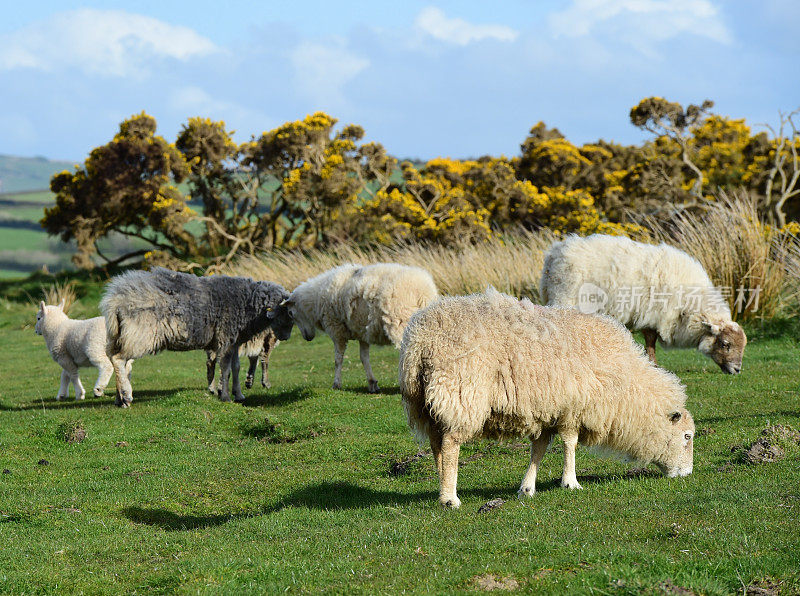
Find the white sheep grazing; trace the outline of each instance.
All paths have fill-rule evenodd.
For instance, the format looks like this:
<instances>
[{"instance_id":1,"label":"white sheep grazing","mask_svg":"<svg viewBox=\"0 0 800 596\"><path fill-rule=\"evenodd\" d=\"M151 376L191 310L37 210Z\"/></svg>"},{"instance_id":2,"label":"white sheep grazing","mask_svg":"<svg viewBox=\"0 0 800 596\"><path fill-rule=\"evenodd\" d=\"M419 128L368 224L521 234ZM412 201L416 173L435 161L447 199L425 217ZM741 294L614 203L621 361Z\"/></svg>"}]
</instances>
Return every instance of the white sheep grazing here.
<instances>
[{"instance_id":1,"label":"white sheep grazing","mask_svg":"<svg viewBox=\"0 0 800 596\"><path fill-rule=\"evenodd\" d=\"M437 298L438 294L434 281L428 272L420 268L390 263L379 263L365 266L350 264L341 265L304 282L297 287L286 302L289 312L306 340L311 341L319 328L332 338L335 350L335 371L333 389L340 389L343 358L348 340L358 340L360 344L360 357L366 373L369 393L378 392L378 385L371 368L369 358L369 345L391 345L399 347L404 329L412 314Z\"/></svg>"},{"instance_id":2,"label":"white sheep grazing","mask_svg":"<svg viewBox=\"0 0 800 596\"><path fill-rule=\"evenodd\" d=\"M73 385L76 400L85 399L85 391L79 377L79 367L94 366L100 371L92 393L97 397L102 396L114 370L112 364L105 351L106 341L105 323L102 316L86 320L72 320L64 312L65 300L58 305L47 305L42 301L39 306L35 328L36 333L43 336L51 356L62 368L60 386L56 399L59 400L68 396L70 380ZM129 374L132 360L125 364Z\"/></svg>"},{"instance_id":3,"label":"white sheep grazing","mask_svg":"<svg viewBox=\"0 0 800 596\"><path fill-rule=\"evenodd\" d=\"M249 366L244 387L249 389L253 386L256 367L260 360L262 369L261 382L262 387L267 388L271 387L268 375L269 360L272 350L280 343L272 329L268 328L267 330L255 336L249 341L241 345L239 349L239 355L249 358ZM213 351L207 351L207 376L209 384L208 391L215 395L219 395L221 388L221 378L214 381L217 356Z\"/></svg>"},{"instance_id":4,"label":"white sheep grazing","mask_svg":"<svg viewBox=\"0 0 800 596\"><path fill-rule=\"evenodd\" d=\"M520 496L533 496L538 467L553 435L558 432L564 443L563 487L580 488L575 471L575 450L578 442L614 450L638 461L655 463L666 476L683 476L692 472L694 421L684 406L686 395L676 376L652 364L627 330L611 318L581 313L577 310L535 306L526 300L520 301L489 288L484 294L441 299L414 315L406 328L400 352L400 387L408 423L419 439L429 439L440 479L440 503L456 508L461 504L456 493L459 445L477 437L525 436L531 439L530 465L519 489Z\"/></svg>"},{"instance_id":5,"label":"white sheep grazing","mask_svg":"<svg viewBox=\"0 0 800 596\"><path fill-rule=\"evenodd\" d=\"M658 338L665 347L694 347L717 363L725 373L735 374L741 371L743 354L747 339L741 327L732 320L729 307L698 261L684 252L666 244L652 245L635 242L627 238L602 235L594 235L584 238L573 236L553 244L545 256L539 292L548 305L576 307L585 312L610 315L632 329L643 330L649 357L655 362L655 346Z\"/></svg>"}]
</instances>

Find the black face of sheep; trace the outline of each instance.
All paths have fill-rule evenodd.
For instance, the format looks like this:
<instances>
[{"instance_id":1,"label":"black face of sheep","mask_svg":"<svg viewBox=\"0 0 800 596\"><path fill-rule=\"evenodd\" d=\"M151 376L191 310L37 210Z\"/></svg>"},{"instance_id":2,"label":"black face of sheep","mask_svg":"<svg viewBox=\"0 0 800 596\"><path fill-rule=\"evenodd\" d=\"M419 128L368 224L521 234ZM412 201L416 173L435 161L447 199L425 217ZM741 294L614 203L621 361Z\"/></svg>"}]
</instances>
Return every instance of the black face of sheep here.
<instances>
[{"instance_id":1,"label":"black face of sheep","mask_svg":"<svg viewBox=\"0 0 800 596\"><path fill-rule=\"evenodd\" d=\"M270 326L275 334L276 338L281 341L289 340L294 323L291 317L288 308L283 304L281 304L272 310L272 319Z\"/></svg>"},{"instance_id":2,"label":"black face of sheep","mask_svg":"<svg viewBox=\"0 0 800 596\"><path fill-rule=\"evenodd\" d=\"M270 282L258 282L257 297L258 306L265 315L267 319L269 328L271 327L277 339L284 342L290 338L293 322L284 303L289 295L283 288Z\"/></svg>"}]
</instances>

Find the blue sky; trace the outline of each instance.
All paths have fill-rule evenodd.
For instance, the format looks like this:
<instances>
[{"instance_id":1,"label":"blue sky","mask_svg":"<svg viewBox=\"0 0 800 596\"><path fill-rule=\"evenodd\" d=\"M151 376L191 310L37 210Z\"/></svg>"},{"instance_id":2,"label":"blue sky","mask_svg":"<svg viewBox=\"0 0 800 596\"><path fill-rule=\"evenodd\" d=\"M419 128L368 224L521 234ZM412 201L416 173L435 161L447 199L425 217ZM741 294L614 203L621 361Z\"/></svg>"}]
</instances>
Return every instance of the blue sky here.
<instances>
[{"instance_id":1,"label":"blue sky","mask_svg":"<svg viewBox=\"0 0 800 596\"><path fill-rule=\"evenodd\" d=\"M578 144L602 138L625 143L639 142L644 135L628 122L628 110L645 96L657 95L685 103L714 99L718 113L745 118L752 125L777 122L777 111L800 107L800 80L798 76L800 4L799 0L559 0L355 2L192 1L84 2L38 0L31 2L4 2L0 24L0 154L80 160L115 134L120 120L144 110L157 118L160 133L171 141L190 115L225 120L239 141L319 109L365 128L368 138L382 143L398 157L516 155L530 127L541 119Z\"/></svg>"}]
</instances>

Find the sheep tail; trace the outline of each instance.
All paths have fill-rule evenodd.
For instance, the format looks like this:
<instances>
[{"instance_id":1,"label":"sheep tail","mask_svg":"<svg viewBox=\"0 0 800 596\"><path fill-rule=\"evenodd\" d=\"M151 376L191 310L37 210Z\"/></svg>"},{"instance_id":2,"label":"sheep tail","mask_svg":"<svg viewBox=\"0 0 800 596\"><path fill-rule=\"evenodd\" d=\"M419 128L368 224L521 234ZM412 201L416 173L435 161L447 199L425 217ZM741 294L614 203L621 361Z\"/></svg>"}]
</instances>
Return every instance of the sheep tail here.
<instances>
[{"instance_id":1,"label":"sheep tail","mask_svg":"<svg viewBox=\"0 0 800 596\"><path fill-rule=\"evenodd\" d=\"M419 442L423 443L428 441L430 434L430 427L433 421L426 403L425 395L427 386L421 351L417 349L402 349L408 346L406 341L401 349L399 368L400 372L399 383L404 408L409 426Z\"/></svg>"}]
</instances>

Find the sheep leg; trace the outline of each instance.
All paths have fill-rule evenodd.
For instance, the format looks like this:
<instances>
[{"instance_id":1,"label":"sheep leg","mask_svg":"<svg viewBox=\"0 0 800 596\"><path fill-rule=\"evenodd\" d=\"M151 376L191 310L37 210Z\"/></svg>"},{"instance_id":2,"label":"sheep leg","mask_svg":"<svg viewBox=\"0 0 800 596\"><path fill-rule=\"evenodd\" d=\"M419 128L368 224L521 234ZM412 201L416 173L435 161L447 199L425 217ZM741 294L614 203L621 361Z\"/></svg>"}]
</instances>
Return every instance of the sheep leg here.
<instances>
[{"instance_id":1,"label":"sheep leg","mask_svg":"<svg viewBox=\"0 0 800 596\"><path fill-rule=\"evenodd\" d=\"M253 386L254 380L255 371L258 364L259 356L249 356L249 365L245 383L245 388L249 389Z\"/></svg>"},{"instance_id":2,"label":"sheep leg","mask_svg":"<svg viewBox=\"0 0 800 596\"><path fill-rule=\"evenodd\" d=\"M445 507L456 508L460 507L460 501L456 494L456 489L458 470L458 464L460 445L451 434L446 433L442 435L441 458L441 465L442 473L440 477L440 489L439 502Z\"/></svg>"},{"instance_id":3,"label":"sheep leg","mask_svg":"<svg viewBox=\"0 0 800 596\"><path fill-rule=\"evenodd\" d=\"M246 400L241 391L239 375L240 377L240 371L239 346L234 345L231 349L231 363L232 389L235 402L242 402Z\"/></svg>"},{"instance_id":4,"label":"sheep leg","mask_svg":"<svg viewBox=\"0 0 800 596\"><path fill-rule=\"evenodd\" d=\"M68 397L69 390L70 374L66 370L62 368L60 379L60 387L57 395L55 400L60 400Z\"/></svg>"},{"instance_id":5,"label":"sheep leg","mask_svg":"<svg viewBox=\"0 0 800 596\"><path fill-rule=\"evenodd\" d=\"M530 463L517 494L521 497L526 496L533 496L535 493L535 487L538 468L549 445L552 437L552 431L546 430L542 430L538 438L531 437Z\"/></svg>"},{"instance_id":6,"label":"sheep leg","mask_svg":"<svg viewBox=\"0 0 800 596\"><path fill-rule=\"evenodd\" d=\"M270 388L271 384L268 377L268 369L271 352L278 343L277 339L273 333L268 333L265 339L264 348L259 355L259 358L261 362L262 370L262 376L261 383L263 387Z\"/></svg>"},{"instance_id":7,"label":"sheep leg","mask_svg":"<svg viewBox=\"0 0 800 596\"><path fill-rule=\"evenodd\" d=\"M225 350L220 361L220 386L219 397L221 401L227 402L231 401L229 387L230 376L232 365L232 350Z\"/></svg>"},{"instance_id":8,"label":"sheep leg","mask_svg":"<svg viewBox=\"0 0 800 596\"><path fill-rule=\"evenodd\" d=\"M63 370L67 372L69 379L72 383L76 400L83 400L85 397L85 391L80 380L78 367L70 357L64 355L58 362L62 367Z\"/></svg>"},{"instance_id":9,"label":"sheep leg","mask_svg":"<svg viewBox=\"0 0 800 596\"><path fill-rule=\"evenodd\" d=\"M107 360L97 364L98 372L98 377L93 390L93 395L96 397L101 397L104 393L104 391L109 382L114 369L110 362Z\"/></svg>"},{"instance_id":10,"label":"sheep leg","mask_svg":"<svg viewBox=\"0 0 800 596\"><path fill-rule=\"evenodd\" d=\"M339 338L334 339L335 357L335 368L333 389L341 389L342 383L341 379L343 359L347 344L347 340Z\"/></svg>"},{"instance_id":11,"label":"sheep leg","mask_svg":"<svg viewBox=\"0 0 800 596\"><path fill-rule=\"evenodd\" d=\"M215 352L207 351L207 363L206 361L207 372L208 390L212 395L216 395L218 392L214 382L217 360L217 356Z\"/></svg>"},{"instance_id":12,"label":"sheep leg","mask_svg":"<svg viewBox=\"0 0 800 596\"><path fill-rule=\"evenodd\" d=\"M441 479L442 475L442 438L441 434L431 429L429 438L432 451L437 472L437 476Z\"/></svg>"},{"instance_id":13,"label":"sheep leg","mask_svg":"<svg viewBox=\"0 0 800 596\"><path fill-rule=\"evenodd\" d=\"M369 393L377 393L379 389L377 380L375 378L370 364L369 353L370 346L367 342L360 341L360 356L366 375L368 383L368 389Z\"/></svg>"},{"instance_id":14,"label":"sheep leg","mask_svg":"<svg viewBox=\"0 0 800 596\"><path fill-rule=\"evenodd\" d=\"M71 375L71 379L73 386L76 400L81 400L85 399L85 390L81 382L77 368L76 369L73 375Z\"/></svg>"},{"instance_id":15,"label":"sheep leg","mask_svg":"<svg viewBox=\"0 0 800 596\"><path fill-rule=\"evenodd\" d=\"M653 363L657 365L656 355L655 351L657 339L657 332L651 329L643 329L642 332L644 336L646 347L646 351L648 356Z\"/></svg>"},{"instance_id":16,"label":"sheep leg","mask_svg":"<svg viewBox=\"0 0 800 596\"><path fill-rule=\"evenodd\" d=\"M564 444L564 468L561 482L561 486L572 489L582 489L577 480L575 468L575 455L578 439L578 435L577 431L569 429L558 429Z\"/></svg>"},{"instance_id":17,"label":"sheep leg","mask_svg":"<svg viewBox=\"0 0 800 596\"><path fill-rule=\"evenodd\" d=\"M116 392L115 405L122 407L129 407L132 401L132 388L130 380L130 373L133 360L126 359L117 354L109 355L114 370L116 383Z\"/></svg>"}]
</instances>

